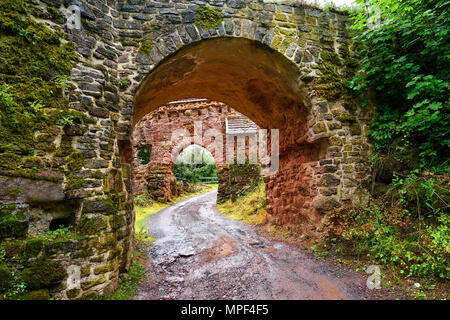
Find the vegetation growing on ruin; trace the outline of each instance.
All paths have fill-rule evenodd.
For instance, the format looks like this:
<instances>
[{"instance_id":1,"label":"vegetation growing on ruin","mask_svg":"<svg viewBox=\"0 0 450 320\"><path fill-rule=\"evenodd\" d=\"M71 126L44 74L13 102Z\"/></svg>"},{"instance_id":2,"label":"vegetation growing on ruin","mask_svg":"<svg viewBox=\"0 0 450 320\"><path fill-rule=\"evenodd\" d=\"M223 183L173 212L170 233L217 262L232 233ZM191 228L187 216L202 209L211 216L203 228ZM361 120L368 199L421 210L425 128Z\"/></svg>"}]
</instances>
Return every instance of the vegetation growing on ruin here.
<instances>
[{"instance_id":1,"label":"vegetation growing on ruin","mask_svg":"<svg viewBox=\"0 0 450 320\"><path fill-rule=\"evenodd\" d=\"M68 189L78 189L82 188L84 183L85 183L85 179L82 177L73 175L69 175L68 177L67 175L67 180L66 185Z\"/></svg>"},{"instance_id":2,"label":"vegetation growing on ruin","mask_svg":"<svg viewBox=\"0 0 450 320\"><path fill-rule=\"evenodd\" d=\"M146 273L146 269L144 264L146 260L147 252L145 251L146 245L138 240L137 245L137 249L133 253L133 257L128 273L122 274L119 279L119 284L117 289L114 293L106 294L102 294L95 300L128 300L132 299L137 293L137 287L142 281Z\"/></svg>"},{"instance_id":3,"label":"vegetation growing on ruin","mask_svg":"<svg viewBox=\"0 0 450 320\"><path fill-rule=\"evenodd\" d=\"M204 28L205 29L217 29L221 23L223 19L222 14L216 9L212 7L208 6L200 6L196 8L197 17L194 23Z\"/></svg>"},{"instance_id":4,"label":"vegetation growing on ruin","mask_svg":"<svg viewBox=\"0 0 450 320\"><path fill-rule=\"evenodd\" d=\"M449 3L445 1L408 0L400 2L392 0L375 0L371 1L356 1L366 9L353 11L356 49L361 58L360 67L352 61L348 61L350 69L359 71L348 84L350 89L360 96L362 108L367 104L366 96L371 96L376 110L368 135L377 151L369 157L373 172L373 180L370 187L372 195L369 205L358 208L338 210L329 216L331 227L328 239L329 247L343 255L374 264L389 266L398 277L446 281L450 276L450 240L448 160L450 139L448 130L450 105L449 94L449 44L450 28ZM326 52L320 56L325 63L321 70L326 77L341 79L338 67L342 61L335 54ZM336 93L344 89L343 82L337 81L327 93ZM341 50L339 57L344 58L347 54Z\"/></svg>"},{"instance_id":5,"label":"vegetation growing on ruin","mask_svg":"<svg viewBox=\"0 0 450 320\"><path fill-rule=\"evenodd\" d=\"M381 198L372 201L368 206L353 210L340 210L330 217L333 225L330 237L330 242L343 244L347 253L383 264L393 266L404 276L409 277L414 276L431 279L439 279L446 280L450 279L450 222L448 212L448 203L450 199L450 192L448 188L448 181L439 181L431 176L427 178L419 177L412 173L405 179L396 176L391 187Z\"/></svg>"},{"instance_id":6,"label":"vegetation growing on ruin","mask_svg":"<svg viewBox=\"0 0 450 320\"><path fill-rule=\"evenodd\" d=\"M146 39L142 39L139 44L139 48L138 53L143 54L141 55L149 56L151 51L153 48L154 44L152 40Z\"/></svg>"},{"instance_id":7,"label":"vegetation growing on ruin","mask_svg":"<svg viewBox=\"0 0 450 320\"><path fill-rule=\"evenodd\" d=\"M318 94L329 101L341 99L345 100L345 106L350 105L355 98L353 90L349 87L349 83L355 75L360 65L355 53L350 51L349 44L344 43L339 46L338 53L332 51L322 50L320 54L321 63L318 65L321 75L317 82L319 84L318 89Z\"/></svg>"},{"instance_id":8,"label":"vegetation growing on ruin","mask_svg":"<svg viewBox=\"0 0 450 320\"><path fill-rule=\"evenodd\" d=\"M243 196L237 198L235 201L229 200L217 205L219 211L226 216L232 219L237 220L253 225L260 225L267 222L267 214L265 209L266 201L265 184L261 181L253 191Z\"/></svg>"}]
</instances>

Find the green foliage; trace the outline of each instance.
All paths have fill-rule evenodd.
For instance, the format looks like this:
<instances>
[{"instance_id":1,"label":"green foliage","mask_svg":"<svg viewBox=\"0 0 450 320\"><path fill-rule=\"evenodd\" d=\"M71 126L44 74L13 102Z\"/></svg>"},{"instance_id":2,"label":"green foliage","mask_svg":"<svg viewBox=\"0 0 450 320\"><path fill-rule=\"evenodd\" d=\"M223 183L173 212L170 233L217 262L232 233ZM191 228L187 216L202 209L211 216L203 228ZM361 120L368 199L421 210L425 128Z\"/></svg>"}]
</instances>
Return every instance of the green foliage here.
<instances>
[{"instance_id":1,"label":"green foliage","mask_svg":"<svg viewBox=\"0 0 450 320\"><path fill-rule=\"evenodd\" d=\"M217 29L221 23L223 19L222 14L216 9L212 7L206 6L200 6L196 9L197 17L197 18L194 23L204 28L205 29Z\"/></svg>"},{"instance_id":2,"label":"green foliage","mask_svg":"<svg viewBox=\"0 0 450 320\"><path fill-rule=\"evenodd\" d=\"M118 83L118 84L121 89L124 89L128 88L131 84L131 82L127 79L122 79L124 80L120 80Z\"/></svg>"},{"instance_id":3,"label":"green foliage","mask_svg":"<svg viewBox=\"0 0 450 320\"><path fill-rule=\"evenodd\" d=\"M150 162L151 150L152 149L146 148L142 148L144 149L140 149L138 153L138 162L140 165L144 165L149 163Z\"/></svg>"},{"instance_id":4,"label":"green foliage","mask_svg":"<svg viewBox=\"0 0 450 320\"><path fill-rule=\"evenodd\" d=\"M151 206L153 202L153 200L149 194L148 193L145 193L137 195L134 198L134 202L136 206L144 207L149 206Z\"/></svg>"},{"instance_id":5,"label":"green foliage","mask_svg":"<svg viewBox=\"0 0 450 320\"><path fill-rule=\"evenodd\" d=\"M354 210L346 210L330 217L332 224L330 237L345 245L347 253L385 264L395 266L399 272L407 277L414 276L446 280L450 279L450 219L447 212L435 209L427 220L422 216L413 219L414 214L403 208L394 206L388 207L385 202L371 202L367 207Z\"/></svg>"},{"instance_id":6,"label":"green foliage","mask_svg":"<svg viewBox=\"0 0 450 320\"><path fill-rule=\"evenodd\" d=\"M39 289L56 285L60 283L66 276L66 272L63 266L59 262L55 261L47 261L44 259L39 259L34 262L28 267L23 270L21 277L27 288L32 289Z\"/></svg>"},{"instance_id":7,"label":"green foliage","mask_svg":"<svg viewBox=\"0 0 450 320\"><path fill-rule=\"evenodd\" d=\"M184 149L177 158L174 165L173 170L174 175L177 179L194 183L200 182L200 178L213 177L217 177L218 173L217 167L214 159L210 152L204 148L197 145L192 145ZM199 162L201 163L194 163Z\"/></svg>"},{"instance_id":8,"label":"green foliage","mask_svg":"<svg viewBox=\"0 0 450 320\"><path fill-rule=\"evenodd\" d=\"M218 172L216 164L212 164L203 162L200 164L175 164L173 168L173 172L177 179L195 183L200 181L202 177L217 177Z\"/></svg>"},{"instance_id":9,"label":"green foliage","mask_svg":"<svg viewBox=\"0 0 450 320\"><path fill-rule=\"evenodd\" d=\"M366 8L353 13L354 24L352 28L358 32L354 39L361 44L359 53L362 57L360 73L352 79L350 86L361 94L371 90L375 91L377 111L372 123L372 128L368 133L374 143L375 148L382 151L388 148L393 139L400 137L405 145L410 142L409 148L418 148L417 155L421 160L421 167L436 170L448 169L449 148L450 140L449 134L450 104L449 98L450 18L449 12L450 2L443 0L432 1L426 0L358 0L357 2Z\"/></svg>"},{"instance_id":10,"label":"green foliage","mask_svg":"<svg viewBox=\"0 0 450 320\"><path fill-rule=\"evenodd\" d=\"M254 190L244 195L239 197L233 201L231 199L217 205L217 209L226 216L232 219L241 221L253 225L259 225L267 223L266 200L265 183L261 181Z\"/></svg>"},{"instance_id":11,"label":"green foliage","mask_svg":"<svg viewBox=\"0 0 450 320\"><path fill-rule=\"evenodd\" d=\"M73 237L73 228L72 226L68 226L60 225L57 230L52 230L46 231L42 233L42 238L49 241L60 240L69 239Z\"/></svg>"}]
</instances>

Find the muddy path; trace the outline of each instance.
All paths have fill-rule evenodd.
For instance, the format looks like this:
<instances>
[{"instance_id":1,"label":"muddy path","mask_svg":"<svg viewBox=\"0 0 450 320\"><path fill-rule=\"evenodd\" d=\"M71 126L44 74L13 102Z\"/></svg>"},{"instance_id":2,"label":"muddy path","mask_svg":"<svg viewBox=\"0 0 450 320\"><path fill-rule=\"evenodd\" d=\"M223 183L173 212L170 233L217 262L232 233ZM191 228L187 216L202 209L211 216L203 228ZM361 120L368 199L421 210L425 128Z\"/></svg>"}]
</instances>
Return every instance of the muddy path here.
<instances>
[{"instance_id":1,"label":"muddy path","mask_svg":"<svg viewBox=\"0 0 450 320\"><path fill-rule=\"evenodd\" d=\"M391 299L384 290L369 290L366 285L368 275L362 272L356 272L343 266L315 258L312 254L292 245L271 241L257 234L255 228L225 217L215 210L216 190L185 200L167 208L150 217L148 221L148 229L156 239L153 246L148 249L149 261L146 280L140 286L136 299L317 299Z\"/></svg>"}]
</instances>

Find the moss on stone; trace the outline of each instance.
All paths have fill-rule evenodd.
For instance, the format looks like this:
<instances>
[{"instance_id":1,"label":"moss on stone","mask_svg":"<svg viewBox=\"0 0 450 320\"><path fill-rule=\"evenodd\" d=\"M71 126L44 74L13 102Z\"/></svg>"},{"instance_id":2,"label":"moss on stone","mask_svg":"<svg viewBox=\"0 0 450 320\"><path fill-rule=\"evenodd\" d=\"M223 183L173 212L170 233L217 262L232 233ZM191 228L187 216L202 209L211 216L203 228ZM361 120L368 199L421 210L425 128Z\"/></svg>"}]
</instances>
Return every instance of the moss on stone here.
<instances>
[{"instance_id":1,"label":"moss on stone","mask_svg":"<svg viewBox=\"0 0 450 320\"><path fill-rule=\"evenodd\" d=\"M80 294L81 290L79 289L73 288L75 289L71 289L67 291L66 290L66 294L69 299L73 299L77 297Z\"/></svg>"},{"instance_id":2,"label":"moss on stone","mask_svg":"<svg viewBox=\"0 0 450 320\"><path fill-rule=\"evenodd\" d=\"M48 300L50 299L50 295L48 290L46 289L42 289L40 290L36 290L29 292L28 293L24 295L24 300Z\"/></svg>"},{"instance_id":3,"label":"moss on stone","mask_svg":"<svg viewBox=\"0 0 450 320\"><path fill-rule=\"evenodd\" d=\"M361 126L360 127L359 123L355 122L350 125L350 133L353 135L360 135L362 133Z\"/></svg>"},{"instance_id":4,"label":"moss on stone","mask_svg":"<svg viewBox=\"0 0 450 320\"><path fill-rule=\"evenodd\" d=\"M100 215L95 215L83 214L80 218L79 222L78 223L78 232L81 234L89 235L98 233L99 231L104 229L108 227L107 219L104 217Z\"/></svg>"},{"instance_id":5,"label":"moss on stone","mask_svg":"<svg viewBox=\"0 0 450 320\"><path fill-rule=\"evenodd\" d=\"M91 178L96 179L102 179L103 177L103 173L100 171L99 170L91 172Z\"/></svg>"},{"instance_id":6,"label":"moss on stone","mask_svg":"<svg viewBox=\"0 0 450 320\"><path fill-rule=\"evenodd\" d=\"M41 239L36 239L32 238L34 239L30 239L26 242L25 249L25 255L28 257L36 257L42 250L44 241Z\"/></svg>"},{"instance_id":7,"label":"moss on stone","mask_svg":"<svg viewBox=\"0 0 450 320\"><path fill-rule=\"evenodd\" d=\"M0 205L0 239L12 237L16 238L24 236L26 233L28 228L28 224L27 217L23 209L16 209L16 205L11 204L9 205Z\"/></svg>"},{"instance_id":8,"label":"moss on stone","mask_svg":"<svg viewBox=\"0 0 450 320\"><path fill-rule=\"evenodd\" d=\"M7 191L9 195L10 195L15 199L17 198L20 193L21 190L20 187L16 187L12 188Z\"/></svg>"},{"instance_id":9,"label":"moss on stone","mask_svg":"<svg viewBox=\"0 0 450 320\"><path fill-rule=\"evenodd\" d=\"M355 74L358 68L358 61L350 56L350 52L348 46L344 44L339 49L339 54L333 51L322 50L320 54L321 62L318 67L321 72L321 76L318 82L320 84L318 92L320 96L321 96L328 100L334 100L342 98L346 99L351 97L351 91L347 85Z\"/></svg>"},{"instance_id":10,"label":"moss on stone","mask_svg":"<svg viewBox=\"0 0 450 320\"><path fill-rule=\"evenodd\" d=\"M153 48L154 44L152 40L144 39L143 38L140 42L138 53L143 54L141 55L149 56L151 51Z\"/></svg>"},{"instance_id":11,"label":"moss on stone","mask_svg":"<svg viewBox=\"0 0 450 320\"><path fill-rule=\"evenodd\" d=\"M20 166L22 162L22 158L18 155L11 152L6 152L1 154L0 155L0 168L8 170L8 169L15 168Z\"/></svg>"},{"instance_id":12,"label":"moss on stone","mask_svg":"<svg viewBox=\"0 0 450 320\"><path fill-rule=\"evenodd\" d=\"M35 261L31 266L24 269L21 276L23 280L29 289L40 289L50 287L59 284L65 278L66 274L65 270L59 262L53 261L47 261L43 259L38 259L40 260Z\"/></svg>"},{"instance_id":13,"label":"moss on stone","mask_svg":"<svg viewBox=\"0 0 450 320\"><path fill-rule=\"evenodd\" d=\"M117 260L116 262L111 263L107 264L97 267L94 269L94 273L95 275L104 274L115 270L118 266Z\"/></svg>"},{"instance_id":14,"label":"moss on stone","mask_svg":"<svg viewBox=\"0 0 450 320\"><path fill-rule=\"evenodd\" d=\"M96 286L105 282L106 282L106 280L105 276L103 276L96 279L90 281L86 281L81 283L81 288L84 290L90 289L92 287Z\"/></svg>"},{"instance_id":15,"label":"moss on stone","mask_svg":"<svg viewBox=\"0 0 450 320\"><path fill-rule=\"evenodd\" d=\"M115 214L113 213L117 212L117 199L113 198L114 197L110 195L112 194L108 194L108 198L97 198L93 200L85 200L83 204L83 208L82 212L85 213L101 213L105 215Z\"/></svg>"},{"instance_id":16,"label":"moss on stone","mask_svg":"<svg viewBox=\"0 0 450 320\"><path fill-rule=\"evenodd\" d=\"M86 160L80 152L74 152L69 155L69 156L65 158L67 166L67 169L72 172L81 170L85 165L86 164Z\"/></svg>"},{"instance_id":17,"label":"moss on stone","mask_svg":"<svg viewBox=\"0 0 450 320\"><path fill-rule=\"evenodd\" d=\"M1 264L0 265L0 293L8 291L13 281L13 277L11 272L8 267L5 263Z\"/></svg>"},{"instance_id":18,"label":"moss on stone","mask_svg":"<svg viewBox=\"0 0 450 320\"><path fill-rule=\"evenodd\" d=\"M200 6L196 9L197 17L194 23L204 28L205 29L217 29L221 23L223 19L222 14L216 9L212 7L208 6Z\"/></svg>"},{"instance_id":19,"label":"moss on stone","mask_svg":"<svg viewBox=\"0 0 450 320\"><path fill-rule=\"evenodd\" d=\"M334 114L335 119L341 122L348 123L355 123L356 121L356 117L352 114L346 111L343 111L336 109L332 111L333 116Z\"/></svg>"},{"instance_id":20,"label":"moss on stone","mask_svg":"<svg viewBox=\"0 0 450 320\"><path fill-rule=\"evenodd\" d=\"M340 68L342 65L337 54L333 52L329 52L325 50L323 50L320 55L322 62L318 67L322 74L318 82L321 85L318 91L319 95L320 95L328 100L335 100L341 97L342 93L345 88L344 80L340 72Z\"/></svg>"}]
</instances>

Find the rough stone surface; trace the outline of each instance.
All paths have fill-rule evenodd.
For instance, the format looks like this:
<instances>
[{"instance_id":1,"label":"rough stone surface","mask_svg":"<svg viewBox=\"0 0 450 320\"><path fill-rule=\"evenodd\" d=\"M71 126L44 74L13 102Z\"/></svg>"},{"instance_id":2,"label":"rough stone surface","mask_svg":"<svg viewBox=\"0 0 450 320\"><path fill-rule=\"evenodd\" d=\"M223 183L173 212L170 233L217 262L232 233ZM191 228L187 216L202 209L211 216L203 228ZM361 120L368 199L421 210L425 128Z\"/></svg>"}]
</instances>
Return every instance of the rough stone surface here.
<instances>
[{"instance_id":1,"label":"rough stone surface","mask_svg":"<svg viewBox=\"0 0 450 320\"><path fill-rule=\"evenodd\" d=\"M229 179L222 176L229 165L226 160L226 141L233 139L237 142L236 137L245 134L226 134L226 120L243 119L249 121L245 116L223 103L206 100L201 101L172 103L159 108L142 118L136 125L133 132L133 177L135 194L147 193L153 198L159 201L170 201L177 193L175 179L172 169L177 155L186 147L191 144L197 144L210 151L216 162L219 172L219 199L229 198L231 194L236 195L242 191L249 181L247 179L237 182L235 177ZM150 150L150 163L140 165L138 156L141 149ZM172 134L178 130L182 130L188 139L180 138L172 141ZM211 129L222 136L220 138L210 136ZM257 133L251 133L246 136L257 136ZM196 128L195 123L200 123L201 127ZM245 145L247 156L249 145Z\"/></svg>"},{"instance_id":2,"label":"rough stone surface","mask_svg":"<svg viewBox=\"0 0 450 320\"><path fill-rule=\"evenodd\" d=\"M263 3L259 1L198 1L187 5L179 1L93 0L70 1L33 1L44 9L51 3L64 14L71 3L81 7L81 29L70 29L63 25L64 21L51 21L38 17L51 28L61 27L67 40L75 43L78 60L64 93L69 102L69 109L80 112L85 116L82 123L64 127L59 125L36 146L36 154L27 164L25 170L12 173L2 166L2 176L36 179L36 191L19 187L24 180L16 180L1 192L0 204L21 206L22 215L3 207L0 228L11 223L16 231L5 235L5 239L15 238L24 241L48 229L54 216L63 219L75 229L75 236L72 242L41 250L36 254L47 262L58 261L58 276L44 281L32 278L32 273L40 266L28 267L27 279L33 288L47 290L53 296L63 299L77 299L94 295L116 287L119 271L127 270L131 257L134 228L133 195L131 170L133 159L131 136L133 126L144 116L170 101L195 97L221 101L253 120L261 128L280 129L280 160L278 173L265 177L269 220L303 233L320 229L328 212L339 206L359 203L365 196L363 185L368 176L367 168L363 164L370 150L364 134L367 129L368 117L357 105L348 109L349 99L339 92L330 92L332 87L324 74L327 53L344 60L343 52L353 52L345 15L292 4ZM216 30L204 30L198 26L192 13L197 5L213 5L222 15L222 21ZM27 260L19 245L9 245L5 259L8 269L20 274L25 267L12 258L17 256ZM69 264L83 269L80 288L68 290L66 286ZM114 210L97 206L102 212L83 212L85 202L100 199L113 203ZM345 74L344 63L331 66L339 74ZM111 256L112 267L101 268ZM60 188L57 183L63 184L64 199Z\"/></svg>"}]
</instances>

